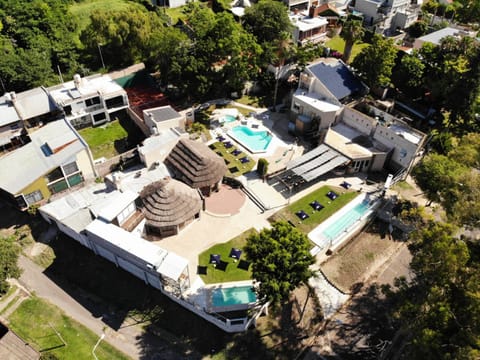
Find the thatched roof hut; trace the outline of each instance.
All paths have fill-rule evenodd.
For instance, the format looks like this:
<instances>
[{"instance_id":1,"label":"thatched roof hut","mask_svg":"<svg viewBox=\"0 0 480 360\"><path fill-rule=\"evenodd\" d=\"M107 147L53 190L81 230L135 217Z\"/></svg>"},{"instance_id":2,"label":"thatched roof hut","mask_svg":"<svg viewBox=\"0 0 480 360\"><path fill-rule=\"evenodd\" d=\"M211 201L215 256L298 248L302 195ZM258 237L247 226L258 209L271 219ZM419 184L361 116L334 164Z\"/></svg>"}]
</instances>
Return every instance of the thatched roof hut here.
<instances>
[{"instance_id":1,"label":"thatched roof hut","mask_svg":"<svg viewBox=\"0 0 480 360\"><path fill-rule=\"evenodd\" d=\"M221 181L227 170L224 160L202 143L187 139L180 139L165 160L165 164L171 168L175 174L176 178L184 182L191 187L201 189L204 194L209 194L211 190L216 188Z\"/></svg>"},{"instance_id":2,"label":"thatched roof hut","mask_svg":"<svg viewBox=\"0 0 480 360\"><path fill-rule=\"evenodd\" d=\"M155 182L145 187L140 194L143 205L143 211L145 216L146 222L145 226L147 233L153 233L162 236L167 236L177 234L179 230L195 219L199 218L203 203L198 191L179 181L169 178Z\"/></svg>"}]
</instances>

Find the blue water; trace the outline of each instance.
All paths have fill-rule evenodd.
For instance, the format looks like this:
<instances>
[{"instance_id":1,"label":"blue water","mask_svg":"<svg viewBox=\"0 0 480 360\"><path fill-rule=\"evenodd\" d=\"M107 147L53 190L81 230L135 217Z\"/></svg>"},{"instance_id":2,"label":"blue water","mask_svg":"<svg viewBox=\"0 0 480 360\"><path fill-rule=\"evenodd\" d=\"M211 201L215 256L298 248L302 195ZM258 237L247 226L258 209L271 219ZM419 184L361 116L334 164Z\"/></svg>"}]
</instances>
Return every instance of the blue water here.
<instances>
[{"instance_id":1,"label":"blue water","mask_svg":"<svg viewBox=\"0 0 480 360\"><path fill-rule=\"evenodd\" d=\"M348 228L359 219L366 213L369 207L367 202L363 202L356 205L355 207L351 209L345 214L335 222L334 222L327 228L323 231L323 235L325 235L328 239L332 240L337 238L340 234Z\"/></svg>"},{"instance_id":2,"label":"blue water","mask_svg":"<svg viewBox=\"0 0 480 360\"><path fill-rule=\"evenodd\" d=\"M237 126L232 129L236 139L240 142L244 144L248 148L253 151L261 151L267 149L272 139L272 135L269 135L267 131L254 131L249 128L245 126Z\"/></svg>"},{"instance_id":3,"label":"blue water","mask_svg":"<svg viewBox=\"0 0 480 360\"><path fill-rule=\"evenodd\" d=\"M220 119L220 122L225 123L229 123L237 120L237 118L235 116L231 115L227 115L229 114L225 115Z\"/></svg>"},{"instance_id":4,"label":"blue water","mask_svg":"<svg viewBox=\"0 0 480 360\"><path fill-rule=\"evenodd\" d=\"M252 286L238 286L240 287L218 288L213 289L212 294L212 300L213 306L218 307L233 305L247 304L256 302L257 298Z\"/></svg>"}]
</instances>

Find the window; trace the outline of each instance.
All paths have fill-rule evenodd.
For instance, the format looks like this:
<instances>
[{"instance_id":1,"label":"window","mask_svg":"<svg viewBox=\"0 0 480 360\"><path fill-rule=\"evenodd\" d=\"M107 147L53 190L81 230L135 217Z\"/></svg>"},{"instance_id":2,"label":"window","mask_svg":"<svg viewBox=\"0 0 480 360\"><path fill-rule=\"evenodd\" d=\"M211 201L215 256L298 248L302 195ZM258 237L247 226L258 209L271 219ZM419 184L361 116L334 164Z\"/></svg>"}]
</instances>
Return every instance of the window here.
<instances>
[{"instance_id":1,"label":"window","mask_svg":"<svg viewBox=\"0 0 480 360\"><path fill-rule=\"evenodd\" d=\"M106 102L105 102L108 109L111 109L117 107L121 107L125 105L123 96L119 96L106 100Z\"/></svg>"},{"instance_id":2,"label":"window","mask_svg":"<svg viewBox=\"0 0 480 360\"><path fill-rule=\"evenodd\" d=\"M25 199L29 206L43 199L43 196L39 189L36 191L35 191L26 195L24 195Z\"/></svg>"},{"instance_id":3,"label":"window","mask_svg":"<svg viewBox=\"0 0 480 360\"><path fill-rule=\"evenodd\" d=\"M70 187L80 184L84 180L81 174L82 173L78 173L68 177L67 180Z\"/></svg>"},{"instance_id":4,"label":"window","mask_svg":"<svg viewBox=\"0 0 480 360\"><path fill-rule=\"evenodd\" d=\"M132 202L129 206L122 211L117 217L119 224L122 225L136 210L136 208L135 203Z\"/></svg>"},{"instance_id":5,"label":"window","mask_svg":"<svg viewBox=\"0 0 480 360\"><path fill-rule=\"evenodd\" d=\"M98 96L93 98L87 99L86 98L85 103L87 107L89 107L95 105L100 104L100 99Z\"/></svg>"},{"instance_id":6,"label":"window","mask_svg":"<svg viewBox=\"0 0 480 360\"><path fill-rule=\"evenodd\" d=\"M96 114L93 116L94 120L94 124L95 123L102 121L106 119L106 114L102 112L103 113Z\"/></svg>"},{"instance_id":7,"label":"window","mask_svg":"<svg viewBox=\"0 0 480 360\"><path fill-rule=\"evenodd\" d=\"M64 174L67 175L73 174L74 173L79 171L77 170L79 170L77 165L76 162L73 162L62 166Z\"/></svg>"},{"instance_id":8,"label":"window","mask_svg":"<svg viewBox=\"0 0 480 360\"><path fill-rule=\"evenodd\" d=\"M58 181L52 184L48 185L48 187L51 193L54 194L62 191L67 189L68 187L68 185L64 178L60 181Z\"/></svg>"},{"instance_id":9,"label":"window","mask_svg":"<svg viewBox=\"0 0 480 360\"><path fill-rule=\"evenodd\" d=\"M48 183L50 183L60 179L63 178L63 174L60 168L56 168L56 169L49 173L46 177Z\"/></svg>"},{"instance_id":10,"label":"window","mask_svg":"<svg viewBox=\"0 0 480 360\"><path fill-rule=\"evenodd\" d=\"M70 105L66 105L68 106L63 107L63 110L67 116L70 115L71 115L72 111L72 107Z\"/></svg>"}]
</instances>

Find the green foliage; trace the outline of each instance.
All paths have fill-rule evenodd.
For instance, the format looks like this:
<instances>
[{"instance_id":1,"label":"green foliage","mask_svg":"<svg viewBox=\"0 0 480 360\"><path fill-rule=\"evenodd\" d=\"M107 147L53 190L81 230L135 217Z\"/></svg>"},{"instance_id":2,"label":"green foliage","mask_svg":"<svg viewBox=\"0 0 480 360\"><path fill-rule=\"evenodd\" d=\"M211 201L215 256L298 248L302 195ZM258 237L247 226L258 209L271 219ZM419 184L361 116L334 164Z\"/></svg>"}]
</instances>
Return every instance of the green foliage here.
<instances>
[{"instance_id":1,"label":"green foliage","mask_svg":"<svg viewBox=\"0 0 480 360\"><path fill-rule=\"evenodd\" d=\"M21 271L17 264L18 258L20 254L20 246L16 242L14 237L0 237L0 295L5 293L9 290L9 286L6 280L9 278L17 278L21 275Z\"/></svg>"},{"instance_id":2,"label":"green foliage","mask_svg":"<svg viewBox=\"0 0 480 360\"><path fill-rule=\"evenodd\" d=\"M260 158L257 163L257 172L262 178L265 177L268 172L268 165L269 165L268 161L264 158Z\"/></svg>"},{"instance_id":3,"label":"green foliage","mask_svg":"<svg viewBox=\"0 0 480 360\"><path fill-rule=\"evenodd\" d=\"M474 109L476 100L480 92L480 48L471 37L466 36L459 39L452 37L448 37L442 40L438 47L426 42L418 52L425 66L423 81L429 90L437 108L443 108L450 113L448 126L459 133L479 129L474 117Z\"/></svg>"},{"instance_id":4,"label":"green foliage","mask_svg":"<svg viewBox=\"0 0 480 360\"><path fill-rule=\"evenodd\" d=\"M462 359L475 358L478 353L478 342L480 338L480 300L478 296L480 289L478 259L472 259L469 244L454 237L456 229L449 224L430 222L415 234L414 242L409 246L413 256L411 267L414 273L411 284L399 280L397 289L389 294L389 299L394 304L392 313L393 317L412 340L401 349L404 358L415 359Z\"/></svg>"},{"instance_id":5,"label":"green foliage","mask_svg":"<svg viewBox=\"0 0 480 360\"><path fill-rule=\"evenodd\" d=\"M372 87L378 87L389 86L391 82L391 75L397 54L397 50L394 45L392 39L385 38L375 33L372 40L372 45L365 48L356 56L351 65L357 70L368 85Z\"/></svg>"},{"instance_id":6,"label":"green foliage","mask_svg":"<svg viewBox=\"0 0 480 360\"><path fill-rule=\"evenodd\" d=\"M417 38L422 36L426 34L428 29L428 23L422 20L418 21L414 22L411 26L407 28L408 35L413 38Z\"/></svg>"},{"instance_id":7,"label":"green foliage","mask_svg":"<svg viewBox=\"0 0 480 360\"><path fill-rule=\"evenodd\" d=\"M353 18L349 18L343 25L342 30L339 36L345 41L345 45L343 53L343 60L348 63L350 58L353 46L356 42L361 40L364 34L364 30L362 20L358 20Z\"/></svg>"},{"instance_id":8,"label":"green foliage","mask_svg":"<svg viewBox=\"0 0 480 360\"><path fill-rule=\"evenodd\" d=\"M251 235L247 240L247 244L245 250L248 260L252 262L252 272L253 278L260 282L259 289L259 298L262 298L275 304L287 300L291 291L302 283L307 283L308 279L315 274L309 267L315 262L315 258L309 253L310 245L307 237L297 229L290 226L287 222L281 221L272 224L272 229L264 229L258 234Z\"/></svg>"},{"instance_id":9,"label":"green foliage","mask_svg":"<svg viewBox=\"0 0 480 360\"><path fill-rule=\"evenodd\" d=\"M425 66L418 56L414 53L413 55L406 54L402 56L400 62L396 67L392 75L392 81L395 86L404 92L415 98L423 94L423 79Z\"/></svg>"}]
</instances>

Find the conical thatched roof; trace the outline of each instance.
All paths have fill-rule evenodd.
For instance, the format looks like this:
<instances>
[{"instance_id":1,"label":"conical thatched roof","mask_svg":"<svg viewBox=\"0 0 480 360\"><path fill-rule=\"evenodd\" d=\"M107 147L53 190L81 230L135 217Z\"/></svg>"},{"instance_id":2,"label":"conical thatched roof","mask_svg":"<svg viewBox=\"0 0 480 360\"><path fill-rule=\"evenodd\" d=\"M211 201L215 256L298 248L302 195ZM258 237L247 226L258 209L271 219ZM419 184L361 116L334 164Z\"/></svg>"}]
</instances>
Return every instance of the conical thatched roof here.
<instances>
[{"instance_id":1,"label":"conical thatched roof","mask_svg":"<svg viewBox=\"0 0 480 360\"><path fill-rule=\"evenodd\" d=\"M216 154L204 144L188 139L180 139L167 157L165 163L173 168L176 173L180 175L179 178L188 185L194 188L201 188L214 185L222 179L227 170L224 160Z\"/></svg>"},{"instance_id":2,"label":"conical thatched roof","mask_svg":"<svg viewBox=\"0 0 480 360\"><path fill-rule=\"evenodd\" d=\"M144 207L144 213L147 225L158 227L173 226L181 224L186 221L191 219L202 210L202 201L198 192L181 182L170 178L165 179L155 182L145 187L140 194Z\"/></svg>"}]
</instances>

